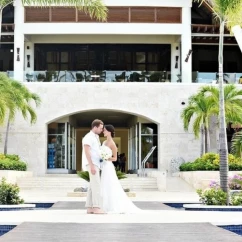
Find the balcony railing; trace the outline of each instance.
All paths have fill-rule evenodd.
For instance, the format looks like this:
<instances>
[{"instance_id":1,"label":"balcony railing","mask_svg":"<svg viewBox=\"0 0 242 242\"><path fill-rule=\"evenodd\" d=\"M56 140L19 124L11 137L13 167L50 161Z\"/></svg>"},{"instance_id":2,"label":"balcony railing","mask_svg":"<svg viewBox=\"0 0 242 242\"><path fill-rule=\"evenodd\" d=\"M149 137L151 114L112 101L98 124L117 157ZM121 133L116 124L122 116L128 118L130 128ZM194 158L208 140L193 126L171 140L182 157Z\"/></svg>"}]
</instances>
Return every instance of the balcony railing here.
<instances>
[{"instance_id":1,"label":"balcony railing","mask_svg":"<svg viewBox=\"0 0 242 242\"><path fill-rule=\"evenodd\" d=\"M41 71L25 72L24 77L24 81L29 82L170 82L171 77L169 72L163 71L159 72L159 71L155 72L137 71L132 71Z\"/></svg>"},{"instance_id":2,"label":"balcony railing","mask_svg":"<svg viewBox=\"0 0 242 242\"><path fill-rule=\"evenodd\" d=\"M192 75L192 82L197 83L203 83L214 84L218 83L218 73L214 72L193 72ZM242 84L242 73L224 73L223 75L224 83L233 84Z\"/></svg>"}]
</instances>

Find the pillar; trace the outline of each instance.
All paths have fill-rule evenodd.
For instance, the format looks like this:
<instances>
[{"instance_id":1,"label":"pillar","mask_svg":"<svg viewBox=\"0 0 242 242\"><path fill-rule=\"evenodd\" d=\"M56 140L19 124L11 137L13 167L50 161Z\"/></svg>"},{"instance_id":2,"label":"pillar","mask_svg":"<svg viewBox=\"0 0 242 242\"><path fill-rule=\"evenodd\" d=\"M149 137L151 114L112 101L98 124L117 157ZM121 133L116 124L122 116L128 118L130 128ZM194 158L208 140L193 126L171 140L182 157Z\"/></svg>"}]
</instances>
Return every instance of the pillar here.
<instances>
[{"instance_id":1,"label":"pillar","mask_svg":"<svg viewBox=\"0 0 242 242\"><path fill-rule=\"evenodd\" d=\"M171 46L171 82L178 82L179 78L178 76L180 73L180 60L181 62L180 55L180 43L172 43Z\"/></svg>"},{"instance_id":2,"label":"pillar","mask_svg":"<svg viewBox=\"0 0 242 242\"><path fill-rule=\"evenodd\" d=\"M191 53L188 59L187 56L188 55L190 50L192 50L191 31L191 8L189 7L183 7L182 10L182 26L181 45L181 62L182 78L182 82L185 83L191 83L192 81L192 55ZM187 57L187 59L189 60L185 61Z\"/></svg>"},{"instance_id":3,"label":"pillar","mask_svg":"<svg viewBox=\"0 0 242 242\"><path fill-rule=\"evenodd\" d=\"M15 0L14 3L14 9L15 15L14 22L15 26L14 35L14 79L20 81L24 81L24 60L25 62L24 55L24 36L23 32L24 18L24 8L22 5L22 1L20 0Z\"/></svg>"}]
</instances>

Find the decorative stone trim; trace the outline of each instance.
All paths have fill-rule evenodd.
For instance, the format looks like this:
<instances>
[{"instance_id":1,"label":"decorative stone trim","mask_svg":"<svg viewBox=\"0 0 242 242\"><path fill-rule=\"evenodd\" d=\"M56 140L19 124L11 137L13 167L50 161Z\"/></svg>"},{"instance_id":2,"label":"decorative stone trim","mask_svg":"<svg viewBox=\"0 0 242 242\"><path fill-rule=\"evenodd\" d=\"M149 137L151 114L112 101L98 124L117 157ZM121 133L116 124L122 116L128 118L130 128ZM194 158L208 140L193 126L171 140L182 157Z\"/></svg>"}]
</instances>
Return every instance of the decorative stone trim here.
<instances>
[{"instance_id":1,"label":"decorative stone trim","mask_svg":"<svg viewBox=\"0 0 242 242\"><path fill-rule=\"evenodd\" d=\"M18 205L0 205L0 211L4 211L19 210L27 210L35 208L37 206L34 204L20 204Z\"/></svg>"}]
</instances>

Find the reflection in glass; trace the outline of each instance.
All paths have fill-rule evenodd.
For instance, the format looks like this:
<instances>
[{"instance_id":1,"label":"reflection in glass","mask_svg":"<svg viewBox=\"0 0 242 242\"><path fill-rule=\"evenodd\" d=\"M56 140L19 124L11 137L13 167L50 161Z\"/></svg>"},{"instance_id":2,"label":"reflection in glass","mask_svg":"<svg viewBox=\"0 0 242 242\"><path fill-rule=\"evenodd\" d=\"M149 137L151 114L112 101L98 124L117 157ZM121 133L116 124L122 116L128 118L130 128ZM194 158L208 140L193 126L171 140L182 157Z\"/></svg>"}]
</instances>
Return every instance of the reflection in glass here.
<instances>
[{"instance_id":1,"label":"reflection in glass","mask_svg":"<svg viewBox=\"0 0 242 242\"><path fill-rule=\"evenodd\" d=\"M157 125L153 123L143 123L141 127L141 134L151 134L149 135L153 134L157 134Z\"/></svg>"},{"instance_id":2,"label":"reflection in glass","mask_svg":"<svg viewBox=\"0 0 242 242\"><path fill-rule=\"evenodd\" d=\"M62 135L53 135L49 134L48 137L48 160L47 167L48 169L59 168L65 168L65 138L64 134Z\"/></svg>"},{"instance_id":3,"label":"reflection in glass","mask_svg":"<svg viewBox=\"0 0 242 242\"><path fill-rule=\"evenodd\" d=\"M146 136L141 136L141 159L144 160L144 159L149 152L153 146L157 146L157 136L150 135L144 135ZM152 154L148 159L146 163L146 168L157 168L158 161L157 158L157 153L158 147L157 147Z\"/></svg>"}]
</instances>

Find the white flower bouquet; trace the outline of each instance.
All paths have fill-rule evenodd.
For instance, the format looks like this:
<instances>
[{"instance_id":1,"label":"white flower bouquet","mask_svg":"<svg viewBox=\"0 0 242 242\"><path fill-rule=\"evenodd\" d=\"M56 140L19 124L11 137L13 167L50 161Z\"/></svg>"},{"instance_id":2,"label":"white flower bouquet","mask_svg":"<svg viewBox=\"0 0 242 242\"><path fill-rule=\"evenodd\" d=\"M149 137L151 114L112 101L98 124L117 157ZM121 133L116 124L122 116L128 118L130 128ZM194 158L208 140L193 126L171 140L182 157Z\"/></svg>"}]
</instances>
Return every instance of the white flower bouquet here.
<instances>
[{"instance_id":1,"label":"white flower bouquet","mask_svg":"<svg viewBox=\"0 0 242 242\"><path fill-rule=\"evenodd\" d=\"M102 146L101 146L100 150L100 154L101 158L103 161L107 160L112 157L112 152L110 148L104 145Z\"/></svg>"}]
</instances>

